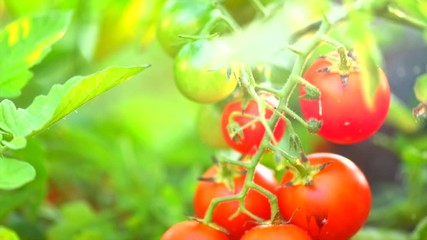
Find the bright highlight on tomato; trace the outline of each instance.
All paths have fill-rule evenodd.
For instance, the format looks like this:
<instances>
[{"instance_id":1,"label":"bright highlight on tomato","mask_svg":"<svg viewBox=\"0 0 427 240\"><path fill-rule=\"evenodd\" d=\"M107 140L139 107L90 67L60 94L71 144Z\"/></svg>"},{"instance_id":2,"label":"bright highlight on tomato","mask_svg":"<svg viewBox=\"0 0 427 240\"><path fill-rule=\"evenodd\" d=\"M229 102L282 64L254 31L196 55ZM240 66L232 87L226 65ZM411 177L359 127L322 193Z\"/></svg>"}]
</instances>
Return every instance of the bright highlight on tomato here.
<instances>
[{"instance_id":1,"label":"bright highlight on tomato","mask_svg":"<svg viewBox=\"0 0 427 240\"><path fill-rule=\"evenodd\" d=\"M310 166L317 166L326 164L324 168L317 173L312 179L311 184L290 186L293 176L292 172L287 172L282 179L282 187L279 188L277 193L280 212L285 219L290 221L290 223L306 230L315 240L347 240L357 232L364 224L369 214L371 207L371 192L367 181L364 175L358 167L350 160L340 155L329 153L315 153L307 156Z\"/></svg>"},{"instance_id":2,"label":"bright highlight on tomato","mask_svg":"<svg viewBox=\"0 0 427 240\"><path fill-rule=\"evenodd\" d=\"M318 134L322 137L332 142L340 144L353 144L365 140L374 134L382 125L388 113L390 102L390 90L387 78L383 71L379 68L379 82L373 97L373 106L370 106L365 102L360 72L353 69L349 73L344 83L339 71L327 71L326 69L330 68L339 63L331 63L326 56L316 60L307 70L304 75L305 79L320 90L321 94L319 100L309 100L304 98L300 98L300 103L302 112L306 120L315 119L323 122ZM306 86L302 85L300 91L300 96L304 96Z\"/></svg>"},{"instance_id":3,"label":"bright highlight on tomato","mask_svg":"<svg viewBox=\"0 0 427 240\"><path fill-rule=\"evenodd\" d=\"M250 100L246 107L243 107L240 99L225 106L222 117L222 131L225 139L231 148L245 155L254 155L258 149L266 131L262 123L258 121L254 121L254 119L260 116L258 105L255 100ZM283 119L279 119L273 131L273 134L276 141L279 142L283 136L285 131L285 122ZM273 95L262 95L268 105L269 104L273 107L277 107L278 101ZM267 120L271 118L273 114L272 109L265 108L265 113L264 115ZM234 135L231 132L236 131Z\"/></svg>"},{"instance_id":4,"label":"bright highlight on tomato","mask_svg":"<svg viewBox=\"0 0 427 240\"><path fill-rule=\"evenodd\" d=\"M159 240L229 240L228 236L225 233L215 229L203 224L196 221L192 221L188 220L189 221L184 221L176 224L169 228L163 235Z\"/></svg>"}]
</instances>

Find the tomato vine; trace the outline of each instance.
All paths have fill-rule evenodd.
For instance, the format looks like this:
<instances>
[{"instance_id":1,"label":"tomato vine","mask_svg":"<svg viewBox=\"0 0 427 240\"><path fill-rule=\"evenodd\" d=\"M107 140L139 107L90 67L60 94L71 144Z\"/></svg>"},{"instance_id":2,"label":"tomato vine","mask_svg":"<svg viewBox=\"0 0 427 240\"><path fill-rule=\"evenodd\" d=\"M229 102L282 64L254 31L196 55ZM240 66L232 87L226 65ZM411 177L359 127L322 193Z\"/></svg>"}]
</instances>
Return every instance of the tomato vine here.
<instances>
[{"instance_id":1,"label":"tomato vine","mask_svg":"<svg viewBox=\"0 0 427 240\"><path fill-rule=\"evenodd\" d=\"M240 84L247 92L252 99L259 103L259 106L263 106L262 100L259 96L258 90L269 92L279 97L279 103L271 119L267 120L261 117L260 121L266 128L268 132L265 136L257 152L251 159L250 163L243 163L233 160L223 159L222 161L233 164L241 165L247 169L247 175L246 182L241 192L237 195L224 198L215 199L212 203L208 210L204 220L207 223L211 223L213 211L218 204L224 201L229 201L239 199L241 210L256 219L257 218L248 212L244 207L243 200L248 191L252 188L263 193L269 198L272 208L271 216L274 217L278 212L277 201L276 196L257 185L253 183L254 170L255 166L260 162L262 155L266 149L273 149L277 154L282 156L291 165L300 165L299 161L285 150L271 144L272 133L271 130L281 118L286 120L287 126L287 131L294 136L298 136L293 130L291 118L300 123L312 132L316 132L319 127L319 123L310 123L304 120L289 107L290 98L298 85L302 84L310 86L316 92L318 92L317 88L308 83L302 76L304 67L305 67L308 59L320 44L326 43L336 48L339 53L346 51L344 46L340 43L327 35L331 29L348 18L352 11L373 7L368 5L354 5L343 11L341 17L334 19L328 19L327 15L321 21L310 24L294 34L292 39L296 39L309 33L315 31L314 36L306 45L304 49L297 49L290 45L289 50L295 53L297 57L290 75L282 88L278 89L267 87L265 85L256 83L252 75L251 71L247 66L242 70L246 72L240 79ZM399 23L406 24L419 29L425 29L424 25L407 16L401 14L393 8L388 7L385 1L383 6L376 6L376 8L382 10L377 14L385 18ZM263 16L266 16L266 11L259 1L253 1L256 8ZM296 148L303 154L298 138L291 138L291 145L297 146ZM342 66L347 66L345 54L340 60ZM234 22L230 18L227 22Z\"/></svg>"}]
</instances>

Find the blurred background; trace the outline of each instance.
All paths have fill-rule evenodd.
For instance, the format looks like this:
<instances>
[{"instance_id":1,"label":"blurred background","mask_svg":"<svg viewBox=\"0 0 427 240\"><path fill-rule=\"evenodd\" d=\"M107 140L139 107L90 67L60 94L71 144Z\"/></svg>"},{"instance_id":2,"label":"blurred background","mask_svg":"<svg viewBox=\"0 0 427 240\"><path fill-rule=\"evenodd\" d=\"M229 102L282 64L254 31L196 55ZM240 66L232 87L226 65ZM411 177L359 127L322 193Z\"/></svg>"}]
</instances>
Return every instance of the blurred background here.
<instances>
[{"instance_id":1,"label":"blurred background","mask_svg":"<svg viewBox=\"0 0 427 240\"><path fill-rule=\"evenodd\" d=\"M198 116L201 105L186 99L175 86L173 76L173 59L164 52L156 37L157 20L165 0L0 0L0 28L20 17L54 10L74 12L72 21L66 34L43 61L32 69L34 77L25 88L22 96L14 100L17 106L25 107L38 95L47 93L53 84L64 82L74 75L87 75L112 65L127 66L151 64L150 68L135 78L93 100L48 130L30 140L28 148L17 153L31 162L37 171L36 180L16 191L0 191L0 224L15 230L22 239L158 239L170 225L193 215L192 199L197 177L211 165L211 158L217 150L202 141L198 129ZM367 226L383 230L392 229L403 233L412 231L427 214L427 179L426 162L427 130L414 121L407 124L416 126L405 131L405 122L396 115L408 114L417 103L413 93L414 80L425 72L427 63L427 48L422 34L413 29L379 20L374 22L384 59L383 67L389 78L392 91L401 103L378 135L362 143L349 146L339 146L326 142L302 129L297 130L301 135L306 152L327 151L339 153L353 160L366 174L374 192L374 208ZM245 1L227 1L225 5L243 26L256 16L253 7ZM284 80L288 69L277 68L272 77ZM298 19L300 8L296 7L294 19Z\"/></svg>"}]
</instances>

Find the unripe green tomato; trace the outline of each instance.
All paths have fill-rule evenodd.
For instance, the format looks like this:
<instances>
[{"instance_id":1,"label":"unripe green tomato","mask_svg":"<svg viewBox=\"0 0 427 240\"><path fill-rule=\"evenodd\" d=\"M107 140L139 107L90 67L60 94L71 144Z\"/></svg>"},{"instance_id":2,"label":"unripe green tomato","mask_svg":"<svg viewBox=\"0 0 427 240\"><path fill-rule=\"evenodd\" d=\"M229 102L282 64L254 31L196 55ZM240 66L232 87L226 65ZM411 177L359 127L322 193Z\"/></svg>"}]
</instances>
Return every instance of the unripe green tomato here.
<instances>
[{"instance_id":1,"label":"unripe green tomato","mask_svg":"<svg viewBox=\"0 0 427 240\"><path fill-rule=\"evenodd\" d=\"M165 4L160 14L157 24L157 36L160 43L163 48L171 57L175 57L178 52L188 41L188 39L181 38L177 35L184 35L197 36L203 28L215 15L219 14L219 10L215 8L215 7L210 0L168 0Z\"/></svg>"},{"instance_id":2,"label":"unripe green tomato","mask_svg":"<svg viewBox=\"0 0 427 240\"><path fill-rule=\"evenodd\" d=\"M212 104L207 105L202 105L199 110L197 118L197 128L200 139L206 144L212 147L217 148L224 149L229 147L223 136L221 128L221 124L222 108Z\"/></svg>"},{"instance_id":3,"label":"unripe green tomato","mask_svg":"<svg viewBox=\"0 0 427 240\"><path fill-rule=\"evenodd\" d=\"M237 83L235 74L228 74L227 72L228 66L224 66L223 63L219 63L216 58L216 54L228 51L227 46L206 40L198 40L186 44L180 51L176 57L174 63L174 72L176 85L183 95L192 100L199 103L214 103L224 99L231 94L236 87Z\"/></svg>"}]
</instances>

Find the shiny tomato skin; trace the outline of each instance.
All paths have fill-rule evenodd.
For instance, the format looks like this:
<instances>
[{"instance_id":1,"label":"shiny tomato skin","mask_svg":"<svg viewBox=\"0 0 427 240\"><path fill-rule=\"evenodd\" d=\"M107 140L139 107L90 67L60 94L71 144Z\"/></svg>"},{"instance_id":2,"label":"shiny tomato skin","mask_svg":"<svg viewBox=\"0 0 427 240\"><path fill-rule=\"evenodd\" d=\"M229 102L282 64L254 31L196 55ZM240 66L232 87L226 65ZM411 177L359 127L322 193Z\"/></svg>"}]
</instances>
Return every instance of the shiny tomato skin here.
<instances>
[{"instance_id":1,"label":"shiny tomato skin","mask_svg":"<svg viewBox=\"0 0 427 240\"><path fill-rule=\"evenodd\" d=\"M284 175L281 183L284 185L278 189L277 193L280 212L285 219L290 221L290 223L307 230L314 240L347 240L357 232L364 224L369 214L371 207L371 193L369 185L364 175L358 167L350 160L340 155L329 153L316 153L307 156L310 165L315 165L328 164L314 176L310 185L306 185L284 186L291 181L293 175L290 171Z\"/></svg>"},{"instance_id":2,"label":"shiny tomato skin","mask_svg":"<svg viewBox=\"0 0 427 240\"><path fill-rule=\"evenodd\" d=\"M329 141L340 144L353 144L365 140L374 134L382 125L388 113L390 102L390 89L386 75L380 68L379 71L379 83L374 95L374 100L372 108L365 103L362 83L361 79L362 75L360 72L352 71L348 76L347 82L343 85L341 77L339 73L318 71L331 66L331 62L324 58L318 58L305 72L304 77L307 81L319 89L321 93L320 100L308 100L304 98L300 98L301 111L305 119L308 120L313 118L323 122L318 134ZM300 96L305 95L305 86L301 85L300 92Z\"/></svg>"},{"instance_id":3,"label":"shiny tomato skin","mask_svg":"<svg viewBox=\"0 0 427 240\"><path fill-rule=\"evenodd\" d=\"M264 240L262 239L269 240L312 240L312 238L308 235L306 231L296 226L287 224L278 225L258 226L251 229L244 234L240 240Z\"/></svg>"},{"instance_id":4,"label":"shiny tomato skin","mask_svg":"<svg viewBox=\"0 0 427 240\"><path fill-rule=\"evenodd\" d=\"M198 222L194 221L187 220L176 224L169 228L163 235L159 240L229 240L228 235L220 231Z\"/></svg>"},{"instance_id":5,"label":"shiny tomato skin","mask_svg":"<svg viewBox=\"0 0 427 240\"><path fill-rule=\"evenodd\" d=\"M243 174L234 179L234 191L230 191L225 185L224 183L219 183L200 181L197 186L194 197L194 208L196 217L203 218L208 208L210 203L214 198L230 196L239 193L243 187L246 176ZM237 240L243 235L245 231L257 225L254 220L245 214L241 213L232 219L228 219L238 210L239 205L238 201L228 201L219 204L214 211L213 218L213 222L214 222L228 230L230 234L230 239ZM271 210L268 198L254 190L249 190L248 194L244 200L246 208L251 212L257 216L267 220L271 217ZM274 194L278 184L274 176L274 172L262 165L257 165L254 178L254 182L268 190ZM206 171L203 175L204 178L209 178L214 177L217 173L217 167L213 166Z\"/></svg>"},{"instance_id":6,"label":"shiny tomato skin","mask_svg":"<svg viewBox=\"0 0 427 240\"><path fill-rule=\"evenodd\" d=\"M252 121L252 119L242 115L245 114L255 117L259 117L258 105L254 100L250 100L246 107L243 109L241 100L237 100L232 102L225 106L222 116L222 132L226 141L230 147L239 152L246 155L254 155L258 149L265 133L265 129L261 122L258 121L245 128L242 130L243 134L238 134L234 139L230 136L228 128L230 121L230 114L237 114L232 119L241 127ZM279 119L273 131L276 141L280 141L284 134L285 130L285 122L283 119ZM274 107L277 107L278 101L273 95L264 95L266 102ZM265 117L268 121L272 116L274 112L270 109L265 109Z\"/></svg>"}]
</instances>

